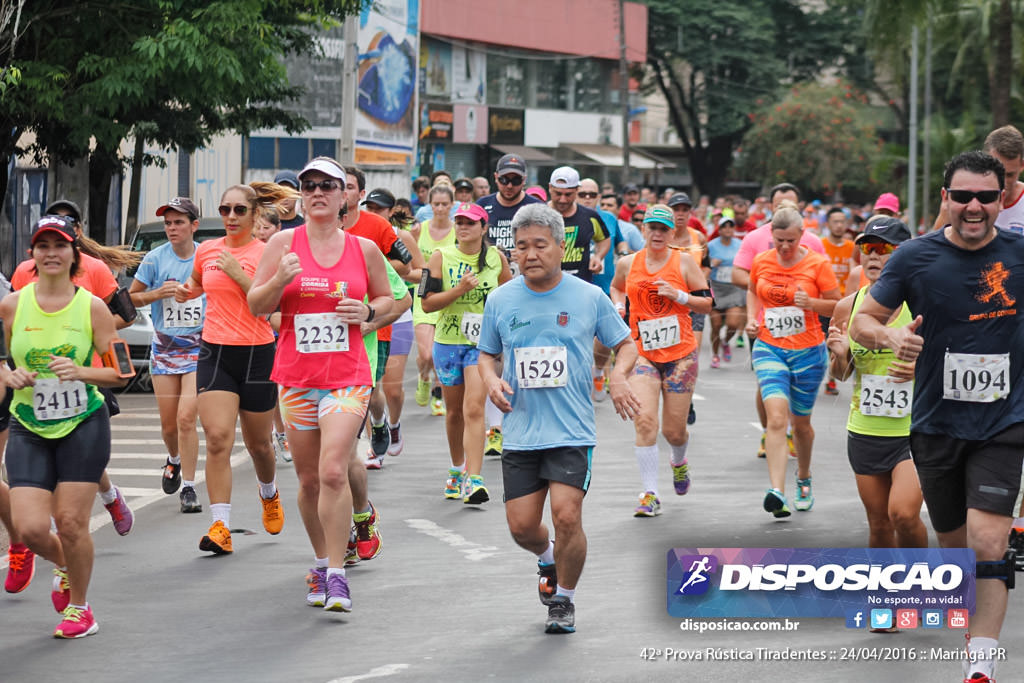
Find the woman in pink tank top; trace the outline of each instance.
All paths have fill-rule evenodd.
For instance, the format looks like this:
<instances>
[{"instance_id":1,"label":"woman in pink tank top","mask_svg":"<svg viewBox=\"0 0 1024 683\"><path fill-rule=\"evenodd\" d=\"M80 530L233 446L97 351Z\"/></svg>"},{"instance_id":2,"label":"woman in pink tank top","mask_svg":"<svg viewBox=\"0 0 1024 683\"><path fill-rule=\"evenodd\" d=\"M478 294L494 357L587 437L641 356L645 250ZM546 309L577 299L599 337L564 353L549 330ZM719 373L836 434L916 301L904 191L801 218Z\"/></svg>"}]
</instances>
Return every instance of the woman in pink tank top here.
<instances>
[{"instance_id":1,"label":"woman in pink tank top","mask_svg":"<svg viewBox=\"0 0 1024 683\"><path fill-rule=\"evenodd\" d=\"M382 254L373 242L344 233L340 219L345 206L345 173L335 160L318 156L299 173L307 225L273 235L265 248L248 295L249 308L256 315L271 313L280 307L282 322L271 380L280 385L280 406L300 487L298 502L314 552L315 563L306 578L308 587L307 604L333 611L351 611L352 603L344 568L350 529L348 518L353 511L350 472L366 475L362 464L352 460L356 438L363 422L372 386L372 376L361 333L361 324L388 313L393 301ZM362 539L379 544L373 508L352 515Z\"/></svg>"}]
</instances>

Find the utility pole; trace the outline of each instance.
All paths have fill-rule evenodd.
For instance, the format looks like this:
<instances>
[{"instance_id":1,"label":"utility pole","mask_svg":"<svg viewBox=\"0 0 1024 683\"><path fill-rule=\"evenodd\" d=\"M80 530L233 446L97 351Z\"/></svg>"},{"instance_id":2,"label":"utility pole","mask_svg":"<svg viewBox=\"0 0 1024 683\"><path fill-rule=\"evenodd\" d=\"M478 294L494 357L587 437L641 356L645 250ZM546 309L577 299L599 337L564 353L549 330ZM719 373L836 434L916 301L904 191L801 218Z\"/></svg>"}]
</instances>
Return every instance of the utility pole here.
<instances>
[{"instance_id":1,"label":"utility pole","mask_svg":"<svg viewBox=\"0 0 1024 683\"><path fill-rule=\"evenodd\" d=\"M620 100L622 115L623 158L621 183L624 185L629 182L630 170L630 142L629 135L630 131L629 116L630 109L629 96L629 82L626 41L624 0L618 0L619 35L620 47L619 67L620 87Z\"/></svg>"},{"instance_id":2,"label":"utility pole","mask_svg":"<svg viewBox=\"0 0 1024 683\"><path fill-rule=\"evenodd\" d=\"M354 148L356 105L356 94L357 84L356 80L358 65L358 17L350 14L345 20L343 27L344 54L343 63L340 132L338 149L339 153L338 160L343 164L355 164Z\"/></svg>"},{"instance_id":3,"label":"utility pole","mask_svg":"<svg viewBox=\"0 0 1024 683\"><path fill-rule=\"evenodd\" d=\"M929 231L933 221L929 196L930 192L931 146L931 123L930 119L932 102L932 45L933 31L929 13L929 21L926 31L925 66L924 100L923 107L924 124L923 147L923 164L921 200L921 212L924 230Z\"/></svg>"},{"instance_id":4,"label":"utility pole","mask_svg":"<svg viewBox=\"0 0 1024 683\"><path fill-rule=\"evenodd\" d=\"M919 35L918 26L913 26L912 33L909 114L909 154L907 180L908 184L907 195L908 199L907 214L907 222L912 234L917 234L916 187L918 143L918 53Z\"/></svg>"}]
</instances>

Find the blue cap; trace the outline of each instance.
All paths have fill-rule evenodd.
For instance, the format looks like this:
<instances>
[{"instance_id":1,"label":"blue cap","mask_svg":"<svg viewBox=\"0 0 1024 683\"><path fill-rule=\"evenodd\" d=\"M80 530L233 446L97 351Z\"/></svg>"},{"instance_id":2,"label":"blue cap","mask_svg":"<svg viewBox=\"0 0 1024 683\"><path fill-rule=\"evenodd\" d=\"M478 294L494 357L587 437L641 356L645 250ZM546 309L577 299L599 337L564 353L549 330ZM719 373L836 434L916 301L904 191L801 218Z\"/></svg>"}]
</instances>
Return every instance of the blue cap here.
<instances>
[{"instance_id":1,"label":"blue cap","mask_svg":"<svg viewBox=\"0 0 1024 683\"><path fill-rule=\"evenodd\" d=\"M288 170L282 170L274 177L274 183L281 185L282 184L286 184L291 185L295 190L299 189L300 183L297 175L294 171Z\"/></svg>"}]
</instances>

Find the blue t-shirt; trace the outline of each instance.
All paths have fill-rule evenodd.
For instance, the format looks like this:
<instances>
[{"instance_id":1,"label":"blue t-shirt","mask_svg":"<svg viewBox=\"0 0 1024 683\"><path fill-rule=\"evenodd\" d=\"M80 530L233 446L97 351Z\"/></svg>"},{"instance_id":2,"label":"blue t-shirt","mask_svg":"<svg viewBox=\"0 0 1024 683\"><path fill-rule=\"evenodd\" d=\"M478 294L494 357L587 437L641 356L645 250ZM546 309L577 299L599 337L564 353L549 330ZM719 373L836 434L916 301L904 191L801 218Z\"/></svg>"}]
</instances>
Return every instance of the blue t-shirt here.
<instances>
[{"instance_id":1,"label":"blue t-shirt","mask_svg":"<svg viewBox=\"0 0 1024 683\"><path fill-rule=\"evenodd\" d=\"M612 239L612 243L604 258L604 269L602 273L593 275L592 278L593 283L598 286L607 294L609 293L611 281L613 280L615 267L615 252L616 246L622 242L623 238L618 229L618 221L617 217L606 211L599 209L595 209L605 225L606 232Z\"/></svg>"},{"instance_id":2,"label":"blue t-shirt","mask_svg":"<svg viewBox=\"0 0 1024 683\"><path fill-rule=\"evenodd\" d=\"M629 330L607 296L598 287L564 273L558 285L548 292L536 292L528 288L523 277L517 277L494 290L486 301L478 349L494 355L503 354L504 367L503 376L515 392L510 398L513 410L504 416L503 427L504 447L509 450L534 450L564 446L596 446L596 427L591 393L592 389L593 341L595 335L604 346L614 347L629 338ZM515 348L564 345L567 356L567 385L563 387L519 389L515 371Z\"/></svg>"},{"instance_id":3,"label":"blue t-shirt","mask_svg":"<svg viewBox=\"0 0 1024 683\"><path fill-rule=\"evenodd\" d=\"M534 196L525 194L520 202L513 206L506 206L500 203L496 193L479 198L476 203L482 207L488 213L488 238L490 242L503 251L508 256L513 251L515 242L511 227L511 223L514 216L522 206L542 202Z\"/></svg>"},{"instance_id":4,"label":"blue t-shirt","mask_svg":"<svg viewBox=\"0 0 1024 683\"><path fill-rule=\"evenodd\" d=\"M1024 422L1024 327L1018 306L1024 306L1024 237L1000 230L989 244L976 251L964 250L951 243L940 230L901 244L887 263L869 294L886 308L896 309L905 301L914 316L922 315L922 323L917 332L925 341L916 365L911 431L942 435L967 440L987 440L1012 425ZM959 378L951 373L955 365L946 366L946 352L953 354L1009 354L1009 394L1005 399L984 403L943 398L945 382L960 381L956 389L965 389L962 367ZM976 384L985 381L976 376L971 380Z\"/></svg>"},{"instance_id":5,"label":"blue t-shirt","mask_svg":"<svg viewBox=\"0 0 1024 683\"><path fill-rule=\"evenodd\" d=\"M619 219L617 225L622 235L632 252L636 252L642 249L646 246L645 240L641 231L637 226L630 222Z\"/></svg>"},{"instance_id":6,"label":"blue t-shirt","mask_svg":"<svg viewBox=\"0 0 1024 683\"><path fill-rule=\"evenodd\" d=\"M134 278L151 290L158 288L168 280L174 280L180 283L187 282L193 271L195 250L191 258L183 259L177 257L169 241L147 253L135 274ZM179 336L198 333L202 330L202 320L205 316L205 294L183 305L185 308L180 311L174 305L173 298L154 301L150 306L154 328L157 332ZM195 326L181 327L186 316L190 320L194 317L196 301L201 305L201 315Z\"/></svg>"},{"instance_id":7,"label":"blue t-shirt","mask_svg":"<svg viewBox=\"0 0 1024 683\"><path fill-rule=\"evenodd\" d=\"M723 262L711 269L711 281L731 283L731 272L733 261L741 246L741 238L733 237L728 246L724 245L720 238L716 238L708 242L708 254L710 260L719 259Z\"/></svg>"}]
</instances>

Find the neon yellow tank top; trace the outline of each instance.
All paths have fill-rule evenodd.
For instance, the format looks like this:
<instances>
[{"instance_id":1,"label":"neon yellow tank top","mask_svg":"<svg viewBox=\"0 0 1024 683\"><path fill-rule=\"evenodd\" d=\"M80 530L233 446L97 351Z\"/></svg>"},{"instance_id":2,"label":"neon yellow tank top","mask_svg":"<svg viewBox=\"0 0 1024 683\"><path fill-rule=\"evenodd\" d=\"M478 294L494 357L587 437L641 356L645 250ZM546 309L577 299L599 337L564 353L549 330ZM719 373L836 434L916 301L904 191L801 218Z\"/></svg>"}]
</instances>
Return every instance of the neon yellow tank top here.
<instances>
[{"instance_id":1,"label":"neon yellow tank top","mask_svg":"<svg viewBox=\"0 0 1024 683\"><path fill-rule=\"evenodd\" d=\"M442 271L438 276L442 281L444 291L450 290L456 287L463 273L472 268L479 281L477 287L461 296L454 302L441 310L435 329L434 342L455 345L477 345L486 296L498 286L498 277L501 271L501 260L498 250L493 247L488 247L485 259L485 267L482 271L478 268L479 254L465 254L455 246L441 248L442 262Z\"/></svg>"},{"instance_id":2,"label":"neon yellow tank top","mask_svg":"<svg viewBox=\"0 0 1024 683\"><path fill-rule=\"evenodd\" d=\"M870 350L856 342L850 337L850 348L855 370L855 382L847 428L850 432L870 436L897 437L909 435L911 420L909 408L913 397L913 384L909 382L896 385L897 389L893 394L872 392L864 396L864 375L887 376L889 365L895 358L893 351L889 349ZM906 409L906 417L890 417L883 414L865 415L860 408L862 399L882 413L896 409ZM897 327L909 324L914 318L904 303L898 315L888 326ZM855 297L850 316L851 321L857 312L870 285L860 288Z\"/></svg>"},{"instance_id":3,"label":"neon yellow tank top","mask_svg":"<svg viewBox=\"0 0 1024 683\"><path fill-rule=\"evenodd\" d=\"M443 247L454 246L456 242L454 225L443 239L435 241L429 234L430 219L421 224L419 237L417 241L417 245L423 255L424 261L429 263L430 258L435 251ZM440 312L425 313L422 309L422 300L417 294L413 301L413 325L424 324L436 325ZM435 277L440 277L436 274L431 275Z\"/></svg>"},{"instance_id":4,"label":"neon yellow tank top","mask_svg":"<svg viewBox=\"0 0 1024 683\"><path fill-rule=\"evenodd\" d=\"M35 386L14 390L10 413L27 429L45 438L52 439L62 438L73 431L77 426L103 405L104 399L95 386L76 382L58 382L48 367L52 355L69 357L79 366L89 366L92 360L93 344L90 309L92 293L79 287L69 304L59 311L47 313L37 305L34 282L23 287L19 296L12 329L10 354L17 367L38 373Z\"/></svg>"}]
</instances>

